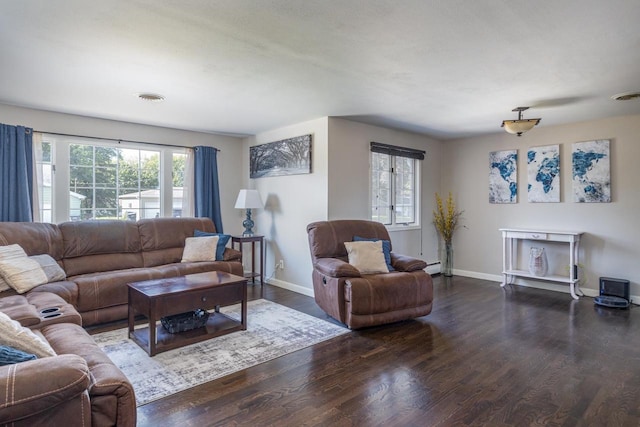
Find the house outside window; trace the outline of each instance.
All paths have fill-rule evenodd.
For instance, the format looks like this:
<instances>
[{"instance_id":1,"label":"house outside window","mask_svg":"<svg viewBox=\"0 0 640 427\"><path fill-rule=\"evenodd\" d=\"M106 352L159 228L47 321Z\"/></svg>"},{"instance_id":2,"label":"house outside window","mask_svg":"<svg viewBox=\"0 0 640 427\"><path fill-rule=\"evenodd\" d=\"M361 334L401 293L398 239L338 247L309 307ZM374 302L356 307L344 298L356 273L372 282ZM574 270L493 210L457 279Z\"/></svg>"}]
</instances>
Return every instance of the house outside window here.
<instances>
[{"instance_id":1,"label":"house outside window","mask_svg":"<svg viewBox=\"0 0 640 427\"><path fill-rule=\"evenodd\" d=\"M424 159L424 151L371 142L370 188L371 198L371 219L382 223L390 227L399 226L419 225L419 208L420 204L419 195L419 160Z\"/></svg>"},{"instance_id":2,"label":"house outside window","mask_svg":"<svg viewBox=\"0 0 640 427\"><path fill-rule=\"evenodd\" d=\"M71 137L43 134L43 150L42 161L43 179L40 185L41 217L43 222L57 222L93 219L110 219L133 220L163 216L182 216L182 195L186 155L174 148L131 143L127 144L103 140L95 141L89 138ZM170 179L162 180L166 170L170 175Z\"/></svg>"}]
</instances>

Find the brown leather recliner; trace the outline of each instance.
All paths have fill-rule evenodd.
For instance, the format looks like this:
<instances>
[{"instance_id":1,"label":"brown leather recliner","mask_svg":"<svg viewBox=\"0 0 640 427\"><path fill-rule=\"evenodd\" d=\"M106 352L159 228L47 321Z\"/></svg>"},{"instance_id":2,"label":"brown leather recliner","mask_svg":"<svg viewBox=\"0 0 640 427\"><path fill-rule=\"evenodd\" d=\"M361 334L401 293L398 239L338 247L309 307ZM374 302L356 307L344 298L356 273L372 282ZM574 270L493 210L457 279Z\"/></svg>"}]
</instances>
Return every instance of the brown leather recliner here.
<instances>
[{"instance_id":1,"label":"brown leather recliner","mask_svg":"<svg viewBox=\"0 0 640 427\"><path fill-rule=\"evenodd\" d=\"M433 283L430 275L424 271L427 265L424 261L410 257L391 253L391 264L395 271L385 273L364 275L348 263L348 256L344 242L353 241L355 236L366 238L373 238L390 241L389 235L383 224L377 222L364 220L336 220L310 223L307 228L313 267L313 283L316 302L326 313L353 329L389 323L423 316L431 313L433 297Z\"/></svg>"}]
</instances>

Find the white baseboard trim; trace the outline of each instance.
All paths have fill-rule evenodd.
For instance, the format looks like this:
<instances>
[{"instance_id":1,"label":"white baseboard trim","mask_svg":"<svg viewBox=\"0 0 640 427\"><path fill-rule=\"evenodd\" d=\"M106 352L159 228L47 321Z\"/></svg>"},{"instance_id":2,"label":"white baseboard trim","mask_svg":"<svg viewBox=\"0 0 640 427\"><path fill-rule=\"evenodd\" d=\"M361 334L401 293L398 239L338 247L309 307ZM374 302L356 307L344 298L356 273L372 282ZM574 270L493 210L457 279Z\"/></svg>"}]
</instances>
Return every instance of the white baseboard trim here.
<instances>
[{"instance_id":1,"label":"white baseboard trim","mask_svg":"<svg viewBox=\"0 0 640 427\"><path fill-rule=\"evenodd\" d=\"M569 294L569 285L556 284L533 280L528 281L518 277L514 283L515 285L553 291ZM273 278L268 280L269 284L275 286L311 297L314 297L314 292L312 288L308 288L278 279ZM497 286L502 283L503 275L498 275L455 269L453 269L453 274L461 276L496 282ZM581 288L585 296L593 298L599 295L599 290L588 288ZM430 274L435 274L440 273L440 263L427 266L426 271ZM640 305L640 295L631 295L632 304Z\"/></svg>"},{"instance_id":2,"label":"white baseboard trim","mask_svg":"<svg viewBox=\"0 0 640 427\"><path fill-rule=\"evenodd\" d=\"M453 269L452 271L454 275L456 275L484 280L499 282L502 282L502 275L493 275L489 274L463 270Z\"/></svg>"},{"instance_id":3,"label":"white baseboard trim","mask_svg":"<svg viewBox=\"0 0 640 427\"><path fill-rule=\"evenodd\" d=\"M267 283L271 285L275 286L305 295L310 297L314 297L314 292L312 288L308 288L278 279L270 278Z\"/></svg>"},{"instance_id":4,"label":"white baseboard trim","mask_svg":"<svg viewBox=\"0 0 640 427\"><path fill-rule=\"evenodd\" d=\"M441 273L441 263L439 262L435 262L437 263L429 264L428 264L425 270L428 274L432 275Z\"/></svg>"},{"instance_id":5,"label":"white baseboard trim","mask_svg":"<svg viewBox=\"0 0 640 427\"><path fill-rule=\"evenodd\" d=\"M554 291L570 294L569 286L567 285L556 284L540 281L517 278L514 283L514 285ZM454 269L452 274L456 275L491 281L502 283L503 279L503 275L495 275L470 271L460 270ZM581 289L585 296L593 298L599 296L599 290L583 287ZM636 295L630 295L632 303L640 305L640 296Z\"/></svg>"}]
</instances>

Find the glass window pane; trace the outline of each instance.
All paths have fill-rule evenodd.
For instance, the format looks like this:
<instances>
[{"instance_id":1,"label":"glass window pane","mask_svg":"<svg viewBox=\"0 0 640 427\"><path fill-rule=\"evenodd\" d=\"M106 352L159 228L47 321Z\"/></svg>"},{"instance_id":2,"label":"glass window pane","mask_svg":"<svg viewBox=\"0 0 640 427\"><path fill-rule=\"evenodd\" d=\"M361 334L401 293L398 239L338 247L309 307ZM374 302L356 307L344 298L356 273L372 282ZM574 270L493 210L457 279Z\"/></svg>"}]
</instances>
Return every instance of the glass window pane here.
<instances>
[{"instance_id":1,"label":"glass window pane","mask_svg":"<svg viewBox=\"0 0 640 427\"><path fill-rule=\"evenodd\" d=\"M161 152L147 149L125 148L113 145L95 145L78 143L69 145L69 194L70 219L77 220L96 218L116 218L127 220L161 216L161 183L160 177L161 163ZM176 163L173 168L173 175L182 184L186 155L175 153ZM43 157L51 161L53 144L43 145ZM175 199L178 204L173 206L171 214L181 214L181 196ZM44 202L40 212L52 209L50 203L45 207ZM53 179L49 166L49 180ZM169 156L175 154L168 151ZM41 193L46 196L44 189Z\"/></svg>"},{"instance_id":2,"label":"glass window pane","mask_svg":"<svg viewBox=\"0 0 640 427\"><path fill-rule=\"evenodd\" d=\"M70 201L70 209L79 208L93 208L93 188L79 188L76 190L72 190Z\"/></svg>"},{"instance_id":3,"label":"glass window pane","mask_svg":"<svg viewBox=\"0 0 640 427\"><path fill-rule=\"evenodd\" d=\"M174 187L183 187L184 183L184 177L186 162L186 155L179 153L173 153L172 160L172 178Z\"/></svg>"},{"instance_id":4,"label":"glass window pane","mask_svg":"<svg viewBox=\"0 0 640 427\"><path fill-rule=\"evenodd\" d=\"M172 179L173 183L172 198L172 210L171 217L181 217L183 208L183 194L184 176L187 156L185 154L177 153L173 153L172 160Z\"/></svg>"},{"instance_id":5,"label":"glass window pane","mask_svg":"<svg viewBox=\"0 0 640 427\"><path fill-rule=\"evenodd\" d=\"M93 146L85 145L72 144L69 146L70 150L70 165L78 165L93 166Z\"/></svg>"},{"instance_id":6,"label":"glass window pane","mask_svg":"<svg viewBox=\"0 0 640 427\"><path fill-rule=\"evenodd\" d=\"M76 188L79 188L93 186L94 179L93 174L93 167L75 166L70 166L70 180L69 185L71 190L76 192Z\"/></svg>"},{"instance_id":7,"label":"glass window pane","mask_svg":"<svg viewBox=\"0 0 640 427\"><path fill-rule=\"evenodd\" d=\"M158 152L146 151L140 151L140 180L141 178L140 186L143 188L159 188L160 157Z\"/></svg>"},{"instance_id":8,"label":"glass window pane","mask_svg":"<svg viewBox=\"0 0 640 427\"><path fill-rule=\"evenodd\" d=\"M121 219L118 217L118 213L117 209L96 209L95 212L95 219Z\"/></svg>"},{"instance_id":9,"label":"glass window pane","mask_svg":"<svg viewBox=\"0 0 640 427\"><path fill-rule=\"evenodd\" d=\"M42 159L43 163L51 163L51 143L42 141Z\"/></svg>"},{"instance_id":10,"label":"glass window pane","mask_svg":"<svg viewBox=\"0 0 640 427\"><path fill-rule=\"evenodd\" d=\"M42 181L37 183L38 185L38 194L39 198L38 205L40 217L40 221L45 222L53 222L52 214L53 210L53 177L51 160L52 158L52 145L50 142L42 141L41 146L41 153L36 153L36 158L40 159L35 166L40 173Z\"/></svg>"},{"instance_id":11,"label":"glass window pane","mask_svg":"<svg viewBox=\"0 0 640 427\"><path fill-rule=\"evenodd\" d=\"M105 147L95 146L95 167L107 166L111 166L115 167L117 163L119 155L117 148Z\"/></svg>"},{"instance_id":12,"label":"glass window pane","mask_svg":"<svg viewBox=\"0 0 640 427\"><path fill-rule=\"evenodd\" d=\"M82 209L80 210L80 214L78 217L74 217L70 215L71 216L71 220L87 220L94 219L94 216L93 209Z\"/></svg>"},{"instance_id":13,"label":"glass window pane","mask_svg":"<svg viewBox=\"0 0 640 427\"><path fill-rule=\"evenodd\" d=\"M117 184L117 170L115 167L111 168L99 167L95 167L95 188L116 188Z\"/></svg>"},{"instance_id":14,"label":"glass window pane","mask_svg":"<svg viewBox=\"0 0 640 427\"><path fill-rule=\"evenodd\" d=\"M148 208L142 210L142 218L155 218L159 217L159 209Z\"/></svg>"},{"instance_id":15,"label":"glass window pane","mask_svg":"<svg viewBox=\"0 0 640 427\"><path fill-rule=\"evenodd\" d=\"M139 165L140 165L139 158L139 150L127 149L122 149L120 152L120 156L118 182L120 187L136 191L139 189L140 170Z\"/></svg>"},{"instance_id":16,"label":"glass window pane","mask_svg":"<svg viewBox=\"0 0 640 427\"><path fill-rule=\"evenodd\" d=\"M95 188L95 209L113 208L117 208L118 206L117 198L116 193L116 189L103 189Z\"/></svg>"},{"instance_id":17,"label":"glass window pane","mask_svg":"<svg viewBox=\"0 0 640 427\"><path fill-rule=\"evenodd\" d=\"M399 157L394 159L396 164L395 185L395 211L396 217L395 222L399 224L415 223L415 182L413 170L416 160Z\"/></svg>"}]
</instances>

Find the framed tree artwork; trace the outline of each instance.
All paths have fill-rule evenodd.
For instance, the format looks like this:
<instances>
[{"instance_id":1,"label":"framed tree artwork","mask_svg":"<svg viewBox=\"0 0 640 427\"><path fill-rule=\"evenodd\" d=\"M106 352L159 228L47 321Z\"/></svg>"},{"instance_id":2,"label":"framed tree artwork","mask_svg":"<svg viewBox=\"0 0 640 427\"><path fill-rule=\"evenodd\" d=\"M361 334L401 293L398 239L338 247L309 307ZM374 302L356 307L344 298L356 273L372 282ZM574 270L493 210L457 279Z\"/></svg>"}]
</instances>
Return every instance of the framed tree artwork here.
<instances>
[{"instance_id":1,"label":"framed tree artwork","mask_svg":"<svg viewBox=\"0 0 640 427\"><path fill-rule=\"evenodd\" d=\"M311 173L312 134L305 135L250 147L250 178L256 178Z\"/></svg>"}]
</instances>

